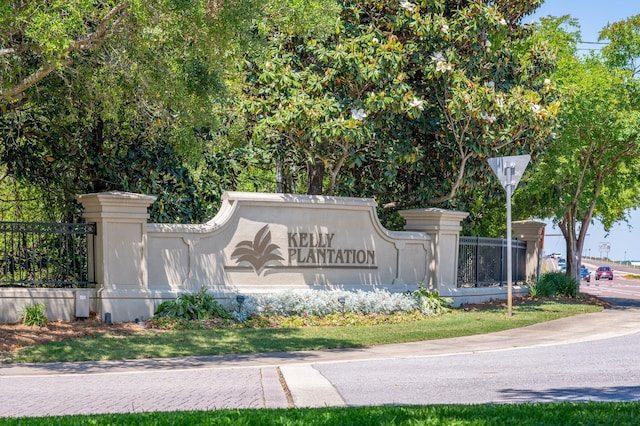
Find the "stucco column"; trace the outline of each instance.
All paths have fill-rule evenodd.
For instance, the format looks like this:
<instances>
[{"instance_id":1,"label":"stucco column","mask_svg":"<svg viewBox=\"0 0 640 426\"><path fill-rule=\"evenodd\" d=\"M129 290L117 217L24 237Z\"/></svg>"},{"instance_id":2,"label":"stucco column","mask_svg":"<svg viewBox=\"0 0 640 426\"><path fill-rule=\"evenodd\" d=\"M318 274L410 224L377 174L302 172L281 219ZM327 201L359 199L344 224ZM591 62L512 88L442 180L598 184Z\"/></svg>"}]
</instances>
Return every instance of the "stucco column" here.
<instances>
[{"instance_id":1,"label":"stucco column","mask_svg":"<svg viewBox=\"0 0 640 426\"><path fill-rule=\"evenodd\" d=\"M149 217L148 208L155 200L155 196L121 192L105 192L81 195L77 197L85 210L83 216L88 223L96 222L96 233L94 241L94 256L95 262L94 277L97 284L100 314L111 312L113 321L122 321L151 316L154 308L146 303L148 287L146 233L147 221ZM129 302L122 303L123 299Z\"/></svg>"},{"instance_id":2,"label":"stucco column","mask_svg":"<svg viewBox=\"0 0 640 426\"><path fill-rule=\"evenodd\" d=\"M525 280L528 282L535 282L539 277L539 273L541 261L541 242L544 236L545 223L534 221L516 221L512 223L512 238L527 242L526 257L526 269Z\"/></svg>"},{"instance_id":3,"label":"stucco column","mask_svg":"<svg viewBox=\"0 0 640 426\"><path fill-rule=\"evenodd\" d=\"M458 253L459 247L459 237L462 228L460 224L467 217L469 213L435 208L429 208L399 211L400 215L406 220L405 230L425 232L431 237L431 244L430 249L432 254L429 264L429 282L424 284L429 288L441 290L454 290L457 286Z\"/></svg>"}]
</instances>

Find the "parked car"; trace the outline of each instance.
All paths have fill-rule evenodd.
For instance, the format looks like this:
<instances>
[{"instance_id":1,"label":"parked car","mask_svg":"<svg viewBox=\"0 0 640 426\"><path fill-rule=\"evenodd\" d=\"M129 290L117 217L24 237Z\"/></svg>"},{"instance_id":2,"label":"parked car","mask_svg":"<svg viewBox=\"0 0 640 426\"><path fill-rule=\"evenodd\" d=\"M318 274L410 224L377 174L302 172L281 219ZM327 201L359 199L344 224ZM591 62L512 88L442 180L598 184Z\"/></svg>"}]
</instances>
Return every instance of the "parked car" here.
<instances>
[{"instance_id":1,"label":"parked car","mask_svg":"<svg viewBox=\"0 0 640 426\"><path fill-rule=\"evenodd\" d=\"M613 272L611 268L607 266L600 266L596 271L596 272L595 276L596 280L605 279L613 280Z\"/></svg>"},{"instance_id":2,"label":"parked car","mask_svg":"<svg viewBox=\"0 0 640 426\"><path fill-rule=\"evenodd\" d=\"M580 278L585 281L590 282L590 274L591 274L587 267L585 265L581 265L580 268Z\"/></svg>"}]
</instances>

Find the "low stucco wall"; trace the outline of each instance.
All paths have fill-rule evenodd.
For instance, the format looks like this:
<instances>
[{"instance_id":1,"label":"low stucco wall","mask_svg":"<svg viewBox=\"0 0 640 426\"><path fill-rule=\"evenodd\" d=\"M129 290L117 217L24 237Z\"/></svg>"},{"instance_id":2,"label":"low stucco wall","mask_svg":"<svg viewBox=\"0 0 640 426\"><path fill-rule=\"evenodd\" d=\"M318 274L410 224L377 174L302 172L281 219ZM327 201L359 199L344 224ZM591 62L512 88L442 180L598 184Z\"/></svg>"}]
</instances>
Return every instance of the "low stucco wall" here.
<instances>
[{"instance_id":1,"label":"low stucco wall","mask_svg":"<svg viewBox=\"0 0 640 426\"><path fill-rule=\"evenodd\" d=\"M38 303L45 303L47 308L47 315L50 320L56 320L71 321L76 319L76 297L79 292L88 299L90 311L96 312L98 308L98 303L95 289L58 289L36 288L0 288L0 322L7 323L13 323L21 321L24 308L28 306L32 306Z\"/></svg>"},{"instance_id":2,"label":"low stucco wall","mask_svg":"<svg viewBox=\"0 0 640 426\"><path fill-rule=\"evenodd\" d=\"M453 299L452 307L460 307L466 304L478 303L493 300L508 300L508 290L507 286L494 286L492 287L462 288L445 288L438 292L443 297L448 297ZM512 291L512 297L522 297L527 296L529 292L528 287L524 286L513 286Z\"/></svg>"}]
</instances>

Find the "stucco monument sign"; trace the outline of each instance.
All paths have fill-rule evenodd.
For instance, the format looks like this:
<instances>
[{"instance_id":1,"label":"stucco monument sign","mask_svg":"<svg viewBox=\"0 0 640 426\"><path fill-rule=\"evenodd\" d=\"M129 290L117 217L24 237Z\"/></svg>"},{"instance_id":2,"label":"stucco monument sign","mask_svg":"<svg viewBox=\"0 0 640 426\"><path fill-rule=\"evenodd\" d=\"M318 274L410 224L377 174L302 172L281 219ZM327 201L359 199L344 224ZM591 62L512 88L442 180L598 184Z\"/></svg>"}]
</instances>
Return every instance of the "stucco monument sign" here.
<instances>
[{"instance_id":1,"label":"stucco monument sign","mask_svg":"<svg viewBox=\"0 0 640 426\"><path fill-rule=\"evenodd\" d=\"M404 291L427 279L429 236L421 232L394 232L384 229L376 218L375 201L370 199L340 198L298 195L229 192L224 194L220 212L208 223L201 225L148 225L147 230L149 253L149 285L161 291L196 290L203 284L217 291L252 292L273 291L274 287L281 288L323 288L360 289L378 287ZM190 265L172 269L171 264ZM183 262L171 262L178 259Z\"/></svg>"},{"instance_id":2,"label":"stucco monument sign","mask_svg":"<svg viewBox=\"0 0 640 426\"><path fill-rule=\"evenodd\" d=\"M113 320L129 320L140 316L149 317L161 301L174 299L180 293L195 293L204 287L222 301L235 299L236 295L300 289L387 290L394 292L412 290L432 279L432 237L420 228L407 231L391 231L384 228L377 218L375 200L369 199L279 194L228 192L223 195L220 211L212 220L203 224L149 224L147 208L155 201L155 196L116 192L81 195L78 200L84 205L86 222L96 222L95 267L97 308L100 313L111 312Z\"/></svg>"}]
</instances>

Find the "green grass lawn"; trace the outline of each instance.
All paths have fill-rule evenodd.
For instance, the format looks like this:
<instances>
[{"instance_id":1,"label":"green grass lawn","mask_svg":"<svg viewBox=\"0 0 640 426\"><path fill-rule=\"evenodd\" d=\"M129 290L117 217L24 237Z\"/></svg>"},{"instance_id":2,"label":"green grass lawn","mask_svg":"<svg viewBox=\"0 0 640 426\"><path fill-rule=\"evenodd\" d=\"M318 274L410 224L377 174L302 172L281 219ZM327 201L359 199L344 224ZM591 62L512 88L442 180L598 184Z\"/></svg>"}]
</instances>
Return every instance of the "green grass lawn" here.
<instances>
[{"instance_id":1,"label":"green grass lawn","mask_svg":"<svg viewBox=\"0 0 640 426\"><path fill-rule=\"evenodd\" d=\"M584 304L569 304L553 302L535 303L531 302L513 307L513 316L509 317L505 309L473 311L454 310L449 313L424 319L389 324L363 325L346 317L342 326L310 326L275 328L238 328L174 330L170 331L149 330L134 336L97 335L93 337L64 341L40 346L26 347L11 355L9 362L49 362L156 358L202 355L211 355L287 351L316 350L334 348L350 348L455 337L492 332L525 326L577 314L600 311L602 307Z\"/></svg>"},{"instance_id":2,"label":"green grass lawn","mask_svg":"<svg viewBox=\"0 0 640 426\"><path fill-rule=\"evenodd\" d=\"M395 426L409 425L413 426L422 425L491 426L576 425L637 425L640 418L640 403L574 403L518 404L456 405L421 406L396 406L296 409L259 409L145 413L78 416L62 416L38 418L0 419L0 424L7 425L155 425L232 425L236 426L273 425L291 426L322 425L359 426L366 425Z\"/></svg>"}]
</instances>

